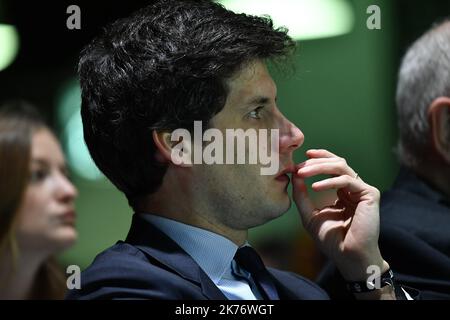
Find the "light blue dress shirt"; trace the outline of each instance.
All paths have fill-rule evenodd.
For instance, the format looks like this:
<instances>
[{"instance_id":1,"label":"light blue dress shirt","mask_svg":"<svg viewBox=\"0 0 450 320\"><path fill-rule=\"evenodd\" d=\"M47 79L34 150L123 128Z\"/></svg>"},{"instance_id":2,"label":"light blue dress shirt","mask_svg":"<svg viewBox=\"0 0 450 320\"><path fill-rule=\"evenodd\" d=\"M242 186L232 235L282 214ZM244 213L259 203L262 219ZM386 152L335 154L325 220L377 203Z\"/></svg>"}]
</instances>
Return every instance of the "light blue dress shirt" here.
<instances>
[{"instance_id":1,"label":"light blue dress shirt","mask_svg":"<svg viewBox=\"0 0 450 320\"><path fill-rule=\"evenodd\" d=\"M262 296L258 290L250 274L245 270L239 267L234 260L234 256L239 247L228 239L220 235L207 230L189 225L173 220L151 214L142 214L143 217L164 233L180 246L183 250L187 252L227 298L231 300L261 300Z\"/></svg>"}]
</instances>

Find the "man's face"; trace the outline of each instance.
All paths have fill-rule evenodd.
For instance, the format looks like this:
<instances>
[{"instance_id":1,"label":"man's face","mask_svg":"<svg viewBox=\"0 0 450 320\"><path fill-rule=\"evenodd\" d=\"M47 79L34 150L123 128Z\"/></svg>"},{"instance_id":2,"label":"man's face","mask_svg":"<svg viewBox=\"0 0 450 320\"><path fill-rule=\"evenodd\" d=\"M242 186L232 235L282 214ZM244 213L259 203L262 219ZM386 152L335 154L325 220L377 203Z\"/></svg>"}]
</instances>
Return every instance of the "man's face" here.
<instances>
[{"instance_id":1,"label":"man's face","mask_svg":"<svg viewBox=\"0 0 450 320\"><path fill-rule=\"evenodd\" d=\"M225 129L255 129L258 133L260 129L267 129L269 137L271 129L279 129L279 152L275 155L279 161L279 168L274 175L261 175L261 167L268 167L259 163L255 164L249 164L248 158L249 145L247 140L245 152L246 156L246 164L236 164L236 156L234 164L193 165L193 173L199 186L200 198L207 201L205 208L214 219L230 228L237 230L243 230L260 225L279 216L290 208L290 200L287 190L289 179L286 175L279 173L293 172L293 165L292 154L295 149L302 145L304 137L301 131L282 115L276 104L276 86L264 63L260 61L255 61L245 67L227 82L229 91L226 103L223 109L210 120L210 127L222 130L225 145ZM270 137L268 140L269 150L266 154L270 152Z\"/></svg>"}]
</instances>

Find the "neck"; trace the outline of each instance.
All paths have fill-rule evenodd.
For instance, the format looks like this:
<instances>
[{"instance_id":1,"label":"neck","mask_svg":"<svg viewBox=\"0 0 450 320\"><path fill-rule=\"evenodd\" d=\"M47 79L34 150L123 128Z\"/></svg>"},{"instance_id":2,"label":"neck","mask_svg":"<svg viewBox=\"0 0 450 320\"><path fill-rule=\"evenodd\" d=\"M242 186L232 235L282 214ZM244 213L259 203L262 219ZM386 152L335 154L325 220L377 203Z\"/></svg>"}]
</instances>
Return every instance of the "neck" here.
<instances>
[{"instance_id":1,"label":"neck","mask_svg":"<svg viewBox=\"0 0 450 320\"><path fill-rule=\"evenodd\" d=\"M20 300L27 299L31 293L38 271L45 259L45 257L40 257L35 254L28 254L24 252L20 252L19 256L15 264L10 252L5 252L0 258L0 300Z\"/></svg>"},{"instance_id":2,"label":"neck","mask_svg":"<svg viewBox=\"0 0 450 320\"><path fill-rule=\"evenodd\" d=\"M236 230L227 226L217 218L221 216L201 198L201 193L198 189L195 193L188 187L184 187L179 183L171 183L170 189L164 181L158 191L146 197L139 204L135 209L139 212L145 212L150 213L174 220L210 231L223 236L227 238L239 246L243 245L246 241L248 233L247 230ZM164 179L170 179L170 175Z\"/></svg>"}]
</instances>

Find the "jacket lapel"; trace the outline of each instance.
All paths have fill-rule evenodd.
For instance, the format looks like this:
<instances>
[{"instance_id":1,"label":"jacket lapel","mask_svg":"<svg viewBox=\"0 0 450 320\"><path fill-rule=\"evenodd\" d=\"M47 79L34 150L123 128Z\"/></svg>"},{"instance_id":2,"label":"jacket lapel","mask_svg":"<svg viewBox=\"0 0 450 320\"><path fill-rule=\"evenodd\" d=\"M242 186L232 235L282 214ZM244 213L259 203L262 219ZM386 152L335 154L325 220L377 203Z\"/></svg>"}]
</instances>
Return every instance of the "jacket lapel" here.
<instances>
[{"instance_id":1,"label":"jacket lapel","mask_svg":"<svg viewBox=\"0 0 450 320\"><path fill-rule=\"evenodd\" d=\"M189 255L170 238L138 214L133 214L132 224L126 242L138 248L147 255L161 263L175 272L185 279L200 285L201 291L208 299L217 300L227 300L225 296L212 281L207 275Z\"/></svg>"},{"instance_id":2,"label":"jacket lapel","mask_svg":"<svg viewBox=\"0 0 450 320\"><path fill-rule=\"evenodd\" d=\"M271 274L277 290L280 300L293 300L298 299L298 295L297 295L292 291L281 283L278 279Z\"/></svg>"}]
</instances>

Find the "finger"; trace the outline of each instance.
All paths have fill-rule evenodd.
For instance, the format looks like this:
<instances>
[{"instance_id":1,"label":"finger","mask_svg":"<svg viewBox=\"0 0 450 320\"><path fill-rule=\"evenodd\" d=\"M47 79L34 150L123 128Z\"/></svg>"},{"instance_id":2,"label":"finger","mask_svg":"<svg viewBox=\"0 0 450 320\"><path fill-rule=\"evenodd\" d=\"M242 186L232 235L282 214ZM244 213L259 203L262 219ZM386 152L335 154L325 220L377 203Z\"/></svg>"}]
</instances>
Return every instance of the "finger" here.
<instances>
[{"instance_id":1,"label":"finger","mask_svg":"<svg viewBox=\"0 0 450 320\"><path fill-rule=\"evenodd\" d=\"M363 191L368 190L368 186L361 180L353 178L347 175L342 175L340 176L326 179L313 183L312 186L313 190L318 191L322 191L326 190L335 189L347 188L351 192L359 192Z\"/></svg>"},{"instance_id":2,"label":"finger","mask_svg":"<svg viewBox=\"0 0 450 320\"><path fill-rule=\"evenodd\" d=\"M314 213L315 209L313 204L308 195L306 184L305 184L303 179L293 174L292 182L293 188L293 198L296 205L298 209L303 226L306 228Z\"/></svg>"},{"instance_id":3,"label":"finger","mask_svg":"<svg viewBox=\"0 0 450 320\"><path fill-rule=\"evenodd\" d=\"M345 161L332 161L334 162L323 163L312 165L307 166L300 168L296 173L303 178L306 178L321 174L338 175L348 175L352 177L356 177L356 173L347 165Z\"/></svg>"},{"instance_id":4,"label":"finger","mask_svg":"<svg viewBox=\"0 0 450 320\"><path fill-rule=\"evenodd\" d=\"M334 154L327 150L323 149L310 149L306 151L306 155L311 158L332 158L334 157L339 158L338 156Z\"/></svg>"},{"instance_id":5,"label":"finger","mask_svg":"<svg viewBox=\"0 0 450 320\"><path fill-rule=\"evenodd\" d=\"M360 178L358 179L362 180L353 169L349 166L348 165L345 159L345 158L340 157L329 151L324 149L311 149L306 152L306 154L311 158L302 164L299 164L297 169L307 166L308 162L308 161L317 160L326 160L322 158L330 159L328 160L333 161L341 162L351 170L345 172L345 174L347 174L353 177ZM314 162L310 162L311 164Z\"/></svg>"},{"instance_id":6,"label":"finger","mask_svg":"<svg viewBox=\"0 0 450 320\"><path fill-rule=\"evenodd\" d=\"M335 162L341 161L341 158L312 158L298 164L295 166L297 170L303 167L309 166L312 165L324 163Z\"/></svg>"}]
</instances>

